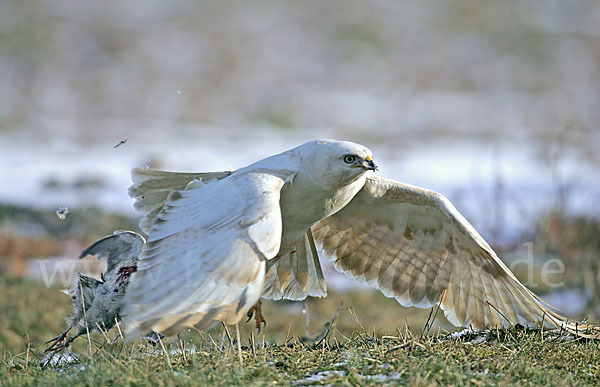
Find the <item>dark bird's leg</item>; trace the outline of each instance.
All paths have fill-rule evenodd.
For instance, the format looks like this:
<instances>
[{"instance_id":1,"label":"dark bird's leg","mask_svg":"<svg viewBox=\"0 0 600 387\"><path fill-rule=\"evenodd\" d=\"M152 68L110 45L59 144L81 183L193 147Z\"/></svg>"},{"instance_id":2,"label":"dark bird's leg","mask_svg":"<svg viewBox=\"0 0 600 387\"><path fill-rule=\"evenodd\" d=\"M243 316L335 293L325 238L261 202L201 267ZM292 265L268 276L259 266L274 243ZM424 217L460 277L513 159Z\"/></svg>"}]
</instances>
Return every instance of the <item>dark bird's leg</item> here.
<instances>
[{"instance_id":1,"label":"dark bird's leg","mask_svg":"<svg viewBox=\"0 0 600 387\"><path fill-rule=\"evenodd\" d=\"M155 347L159 344L161 339L165 336L161 334L152 330L147 334L143 337L146 342L154 347Z\"/></svg>"},{"instance_id":2,"label":"dark bird's leg","mask_svg":"<svg viewBox=\"0 0 600 387\"><path fill-rule=\"evenodd\" d=\"M45 344L47 344L51 343L51 345L43 352L51 352L49 351L57 352L63 349L67 345L66 342L70 343L72 340L67 336L72 327L69 327L69 328L59 335L45 342Z\"/></svg>"},{"instance_id":3,"label":"dark bird's leg","mask_svg":"<svg viewBox=\"0 0 600 387\"><path fill-rule=\"evenodd\" d=\"M60 335L46 342L47 343L53 342L51 346L46 349L45 352L52 352L56 353L62 350L67 347L77 338L87 332L83 330L79 330L78 333L73 336L69 337L67 335L71 328L69 328L64 332Z\"/></svg>"},{"instance_id":4,"label":"dark bird's leg","mask_svg":"<svg viewBox=\"0 0 600 387\"><path fill-rule=\"evenodd\" d=\"M122 337L120 334L121 333L117 334L115 338L110 342L110 345L114 345L118 340L118 339Z\"/></svg>"},{"instance_id":5,"label":"dark bird's leg","mask_svg":"<svg viewBox=\"0 0 600 387\"><path fill-rule=\"evenodd\" d=\"M260 332L261 328L261 324L264 324L264 327L266 327L266 321L262 313L261 306L262 303L260 299L259 299L257 303L247 312L248 322L254 317L256 324L257 331Z\"/></svg>"}]
</instances>

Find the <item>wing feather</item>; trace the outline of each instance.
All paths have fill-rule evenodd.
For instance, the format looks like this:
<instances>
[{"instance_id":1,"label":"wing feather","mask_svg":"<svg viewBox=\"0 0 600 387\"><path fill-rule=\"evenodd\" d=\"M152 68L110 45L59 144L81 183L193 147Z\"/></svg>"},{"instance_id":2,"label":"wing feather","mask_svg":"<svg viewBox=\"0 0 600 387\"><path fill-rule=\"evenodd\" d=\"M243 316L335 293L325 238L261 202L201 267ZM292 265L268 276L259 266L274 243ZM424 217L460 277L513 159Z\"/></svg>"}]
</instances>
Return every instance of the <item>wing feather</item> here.
<instances>
[{"instance_id":1,"label":"wing feather","mask_svg":"<svg viewBox=\"0 0 600 387\"><path fill-rule=\"evenodd\" d=\"M302 239L296 243L294 250L282 257L267 262L267 271L265 281L265 289L262 297L267 299L276 300L286 299L289 300L304 300L307 296L318 297L325 297L327 294L327 288L320 264L316 247L310 229L304 235Z\"/></svg>"},{"instance_id":2,"label":"wing feather","mask_svg":"<svg viewBox=\"0 0 600 387\"><path fill-rule=\"evenodd\" d=\"M265 261L273 258L277 253L281 239L282 225L279 199L281 187L294 175L289 171L255 172L251 171L233 175L210 183L194 180L186 185L185 189L171 191L151 225L148 240L139 258L138 271L132 275L128 289L123 324L131 337L153 330L168 335L175 332L184 326L206 329L217 320L227 323L235 323L257 302L262 292L265 273Z\"/></svg>"},{"instance_id":3,"label":"wing feather","mask_svg":"<svg viewBox=\"0 0 600 387\"><path fill-rule=\"evenodd\" d=\"M191 181L201 180L206 183L216 181L224 178L230 175L232 171L186 173L162 171L134 168L131 172L133 184L129 189L129 195L136 199L133 207L144 215L140 221L140 228L148 235L152 224L166 202L169 194L174 191L180 190L184 190Z\"/></svg>"},{"instance_id":4,"label":"wing feather","mask_svg":"<svg viewBox=\"0 0 600 387\"><path fill-rule=\"evenodd\" d=\"M525 325L539 324L545 315L545 323L576 331L575 323L553 311L534 294L521 284L485 241L447 199L435 192L377 177L368 177L364 186L348 205L335 214L313 225L312 230L315 239L337 270L378 288L388 297L394 297L404 306L430 307L438 303L449 321L456 325L469 325L477 329L506 326L518 323ZM593 338L598 336L598 327L587 324ZM579 324L579 334L584 329Z\"/></svg>"},{"instance_id":5,"label":"wing feather","mask_svg":"<svg viewBox=\"0 0 600 387\"><path fill-rule=\"evenodd\" d=\"M97 241L82 251L79 258L83 258L88 255L94 255L100 259L107 259L108 266L106 272L110 272L122 261L133 260L137 258L146 240L140 235L131 231L118 230L111 235L105 237Z\"/></svg>"}]
</instances>

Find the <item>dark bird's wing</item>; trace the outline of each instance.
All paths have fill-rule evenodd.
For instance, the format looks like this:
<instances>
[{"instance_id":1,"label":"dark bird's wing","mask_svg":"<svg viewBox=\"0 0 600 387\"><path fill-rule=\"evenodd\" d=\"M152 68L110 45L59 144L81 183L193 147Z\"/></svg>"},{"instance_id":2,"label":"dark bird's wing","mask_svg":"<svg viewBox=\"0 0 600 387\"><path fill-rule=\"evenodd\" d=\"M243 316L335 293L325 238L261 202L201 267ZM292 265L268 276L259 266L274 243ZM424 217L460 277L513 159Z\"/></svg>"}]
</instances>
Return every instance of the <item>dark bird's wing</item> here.
<instances>
[{"instance_id":1,"label":"dark bird's wing","mask_svg":"<svg viewBox=\"0 0 600 387\"><path fill-rule=\"evenodd\" d=\"M144 244L145 240L142 236L134 232L119 230L110 235L103 238L95 242L83 251L80 256L80 259L88 255L94 255L100 259L107 259L108 265L107 272L111 272L118 263L122 261L136 259L139 255Z\"/></svg>"}]
</instances>

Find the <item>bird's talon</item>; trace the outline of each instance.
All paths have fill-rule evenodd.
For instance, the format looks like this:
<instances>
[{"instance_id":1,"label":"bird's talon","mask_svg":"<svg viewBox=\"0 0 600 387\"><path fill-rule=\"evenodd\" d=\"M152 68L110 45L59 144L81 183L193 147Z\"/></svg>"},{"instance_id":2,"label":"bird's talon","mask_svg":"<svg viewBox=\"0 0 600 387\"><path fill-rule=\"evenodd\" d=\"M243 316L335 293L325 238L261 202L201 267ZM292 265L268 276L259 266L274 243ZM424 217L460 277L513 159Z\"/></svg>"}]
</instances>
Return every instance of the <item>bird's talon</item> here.
<instances>
[{"instance_id":1,"label":"bird's talon","mask_svg":"<svg viewBox=\"0 0 600 387\"><path fill-rule=\"evenodd\" d=\"M261 329L261 324L264 324L265 329L266 327L266 322L262 314L261 305L261 301L259 300L255 305L251 307L249 311L247 313L248 320L245 322L248 322L254 317L256 323L256 327L258 333Z\"/></svg>"},{"instance_id":2,"label":"bird's talon","mask_svg":"<svg viewBox=\"0 0 600 387\"><path fill-rule=\"evenodd\" d=\"M265 319L263 318L261 322L260 322L257 321L256 325L257 333L260 333L261 329L261 324L262 322L262 328L266 328L267 324Z\"/></svg>"},{"instance_id":3,"label":"bird's talon","mask_svg":"<svg viewBox=\"0 0 600 387\"><path fill-rule=\"evenodd\" d=\"M51 343L51 345L43 352L58 352L63 349L74 340L70 337L68 337L68 332L71 330L69 329L67 330L61 334L45 342L45 344Z\"/></svg>"}]
</instances>

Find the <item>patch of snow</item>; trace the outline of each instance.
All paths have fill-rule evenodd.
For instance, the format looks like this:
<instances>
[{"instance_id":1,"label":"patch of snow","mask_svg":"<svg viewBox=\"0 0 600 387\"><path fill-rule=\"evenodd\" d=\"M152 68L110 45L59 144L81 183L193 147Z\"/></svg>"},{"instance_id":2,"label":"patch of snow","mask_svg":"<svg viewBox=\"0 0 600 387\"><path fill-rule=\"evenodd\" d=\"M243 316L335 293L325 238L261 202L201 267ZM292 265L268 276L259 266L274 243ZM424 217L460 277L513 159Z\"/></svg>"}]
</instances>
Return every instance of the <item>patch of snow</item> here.
<instances>
[{"instance_id":1,"label":"patch of snow","mask_svg":"<svg viewBox=\"0 0 600 387\"><path fill-rule=\"evenodd\" d=\"M185 349L185 353L188 354L195 354L197 351L195 347L189 347L191 348L186 347ZM170 354L173 355L181 355L182 353L181 348L178 348L170 350Z\"/></svg>"},{"instance_id":2,"label":"patch of snow","mask_svg":"<svg viewBox=\"0 0 600 387\"><path fill-rule=\"evenodd\" d=\"M394 373L390 374L383 374L367 375L359 374L357 375L367 380L376 382L381 383L391 380L396 380L400 378L402 374L398 373Z\"/></svg>"},{"instance_id":3,"label":"patch of snow","mask_svg":"<svg viewBox=\"0 0 600 387\"><path fill-rule=\"evenodd\" d=\"M41 363L44 366L52 366L54 367L59 366L63 366L78 363L80 359L73 353L67 349L67 351L63 353L63 352L54 353L54 352L47 353L42 360Z\"/></svg>"},{"instance_id":4,"label":"patch of snow","mask_svg":"<svg viewBox=\"0 0 600 387\"><path fill-rule=\"evenodd\" d=\"M346 360L342 360L341 362L337 362L333 364L332 363L332 367L343 367L347 365L348 363L348 361Z\"/></svg>"},{"instance_id":5,"label":"patch of snow","mask_svg":"<svg viewBox=\"0 0 600 387\"><path fill-rule=\"evenodd\" d=\"M470 341L470 343L476 344L480 344L481 343L486 342L486 335L479 335Z\"/></svg>"},{"instance_id":6,"label":"patch of snow","mask_svg":"<svg viewBox=\"0 0 600 387\"><path fill-rule=\"evenodd\" d=\"M450 334L449 337L452 338L461 338L466 335L469 335L475 333L475 331L470 328L466 328L461 331L455 332Z\"/></svg>"},{"instance_id":7,"label":"patch of snow","mask_svg":"<svg viewBox=\"0 0 600 387\"><path fill-rule=\"evenodd\" d=\"M297 380L293 383L292 382L292 386L307 385L307 384L318 383L322 382L332 376L346 376L346 371L328 370L330 371L322 371L318 373L312 375L308 374L308 377L303 379Z\"/></svg>"},{"instance_id":8,"label":"patch of snow","mask_svg":"<svg viewBox=\"0 0 600 387\"><path fill-rule=\"evenodd\" d=\"M452 333L446 336L449 338L454 339L461 339L466 336L473 336L469 342L469 343L478 344L486 342L489 330L476 331L470 328L466 328L461 331Z\"/></svg>"}]
</instances>

